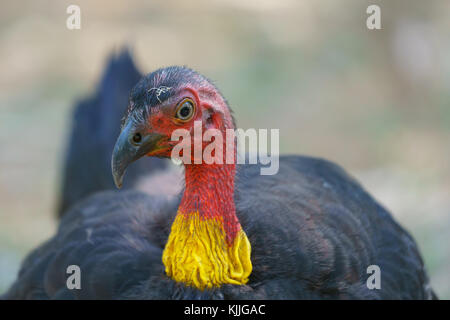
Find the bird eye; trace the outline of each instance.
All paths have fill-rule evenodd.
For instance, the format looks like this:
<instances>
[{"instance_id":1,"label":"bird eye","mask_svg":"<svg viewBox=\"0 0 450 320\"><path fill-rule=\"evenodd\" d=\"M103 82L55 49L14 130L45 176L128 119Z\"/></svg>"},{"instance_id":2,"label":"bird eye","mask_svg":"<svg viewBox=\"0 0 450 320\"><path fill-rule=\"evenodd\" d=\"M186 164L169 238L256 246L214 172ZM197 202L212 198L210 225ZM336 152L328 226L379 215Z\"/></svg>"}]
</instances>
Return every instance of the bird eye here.
<instances>
[{"instance_id":1,"label":"bird eye","mask_svg":"<svg viewBox=\"0 0 450 320\"><path fill-rule=\"evenodd\" d=\"M133 139L133 142L137 144L141 142L142 138L141 134L139 133L135 133L133 136L132 141Z\"/></svg>"},{"instance_id":2,"label":"bird eye","mask_svg":"<svg viewBox=\"0 0 450 320\"><path fill-rule=\"evenodd\" d=\"M193 101L190 99L185 99L178 105L175 116L178 120L185 122L191 119L193 115L195 110Z\"/></svg>"}]
</instances>

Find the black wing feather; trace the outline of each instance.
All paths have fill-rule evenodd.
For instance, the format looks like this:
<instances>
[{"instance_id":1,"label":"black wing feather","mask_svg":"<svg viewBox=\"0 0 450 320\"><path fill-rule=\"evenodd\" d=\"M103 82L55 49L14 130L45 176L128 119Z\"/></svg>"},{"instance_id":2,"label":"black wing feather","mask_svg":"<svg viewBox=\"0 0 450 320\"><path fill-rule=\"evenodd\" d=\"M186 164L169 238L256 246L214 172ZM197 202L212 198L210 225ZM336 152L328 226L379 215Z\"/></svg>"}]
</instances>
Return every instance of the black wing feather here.
<instances>
[{"instance_id":1,"label":"black wing feather","mask_svg":"<svg viewBox=\"0 0 450 320\"><path fill-rule=\"evenodd\" d=\"M136 67L130 55L129 51L125 49L117 55L110 58L96 92L92 97L87 98L80 102L74 107L73 122L64 164L62 184L62 192L58 206L58 216L62 216L67 209L81 199L98 191L111 190L115 189L111 173L111 157L113 148L120 131L121 120L128 106L129 92L142 76ZM139 177L148 173L163 169L167 165L165 160L154 158L149 159L141 159L131 165L127 171L127 178L124 185L124 189L132 188Z\"/></svg>"}]
</instances>

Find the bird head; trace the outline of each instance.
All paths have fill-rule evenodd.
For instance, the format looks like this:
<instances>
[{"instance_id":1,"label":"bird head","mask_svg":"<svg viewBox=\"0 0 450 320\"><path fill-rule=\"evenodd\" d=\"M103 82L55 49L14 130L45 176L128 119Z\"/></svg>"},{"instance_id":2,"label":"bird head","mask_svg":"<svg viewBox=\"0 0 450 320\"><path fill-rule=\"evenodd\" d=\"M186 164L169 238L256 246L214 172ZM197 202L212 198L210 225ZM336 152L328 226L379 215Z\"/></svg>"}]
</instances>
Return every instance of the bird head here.
<instances>
[{"instance_id":1,"label":"bird head","mask_svg":"<svg viewBox=\"0 0 450 320\"><path fill-rule=\"evenodd\" d=\"M193 137L194 123L201 124L202 133L208 129L216 129L224 132L229 128L234 128L233 118L225 100L218 90L208 79L191 69L184 67L167 67L152 72L139 81L131 91L128 108L122 123L122 129L113 151L112 166L113 175L116 186L121 187L126 168L132 162L144 156L151 156L169 158L174 146L180 141L171 141L172 133L178 129L186 129ZM203 147L205 142L201 142Z\"/></svg>"},{"instance_id":2,"label":"bird head","mask_svg":"<svg viewBox=\"0 0 450 320\"><path fill-rule=\"evenodd\" d=\"M170 157L178 144L186 144L185 140L172 139L174 133L179 129L188 134L187 144L191 148L181 149L185 163L185 189L162 256L162 261L165 266L166 274L174 280L201 289L230 284L241 285L247 282L252 269L250 243L237 218L233 196L234 192L235 163L223 163L198 163L198 146L202 147L202 154L208 143L204 141L206 130L214 129L222 138L227 136L227 129L234 129L233 118L226 102L215 86L208 80L193 70L183 67L170 67L157 70L143 78L133 89L130 95L129 107L123 121L122 130L114 148L112 160L112 169L115 182L119 188L122 184L122 179L128 164L143 156ZM226 148L218 148L217 155L230 147L227 140ZM219 139L214 136L214 142L220 145ZM201 135L200 142L198 138L198 130Z\"/></svg>"}]
</instances>

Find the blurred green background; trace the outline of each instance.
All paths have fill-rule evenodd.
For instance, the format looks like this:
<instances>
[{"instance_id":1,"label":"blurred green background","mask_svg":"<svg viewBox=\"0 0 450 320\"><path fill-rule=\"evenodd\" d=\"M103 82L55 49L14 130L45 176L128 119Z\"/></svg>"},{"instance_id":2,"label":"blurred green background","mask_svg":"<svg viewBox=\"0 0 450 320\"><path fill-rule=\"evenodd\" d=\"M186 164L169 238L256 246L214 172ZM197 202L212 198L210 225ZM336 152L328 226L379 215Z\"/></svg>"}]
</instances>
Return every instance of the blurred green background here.
<instances>
[{"instance_id":1,"label":"blurred green background","mask_svg":"<svg viewBox=\"0 0 450 320\"><path fill-rule=\"evenodd\" d=\"M76 99L93 92L109 54L126 44L130 46L140 69L145 73L159 67L176 64L190 66L214 80L230 103L240 128L280 128L281 153L299 153L327 158L341 164L364 185L415 237L423 253L433 286L440 298L450 298L450 4L448 0L432 1L411 0L397 1L254 0L150 1L39 1L2 2L0 14L0 294L14 279L21 260L29 250L53 234L56 226L54 214L59 188L64 147L70 126L71 107ZM381 6L382 30L367 30L366 25L366 7L374 3ZM81 6L81 30L68 30L66 9L71 3Z\"/></svg>"}]
</instances>

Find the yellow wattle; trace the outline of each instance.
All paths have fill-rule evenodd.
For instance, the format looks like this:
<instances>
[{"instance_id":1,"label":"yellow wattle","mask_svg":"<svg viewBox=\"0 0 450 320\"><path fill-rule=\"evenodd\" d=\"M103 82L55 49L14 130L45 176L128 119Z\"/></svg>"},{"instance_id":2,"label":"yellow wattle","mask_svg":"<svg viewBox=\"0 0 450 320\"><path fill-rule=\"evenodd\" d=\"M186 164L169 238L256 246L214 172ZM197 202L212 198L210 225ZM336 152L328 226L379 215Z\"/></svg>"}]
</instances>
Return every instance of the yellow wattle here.
<instances>
[{"instance_id":1,"label":"yellow wattle","mask_svg":"<svg viewBox=\"0 0 450 320\"><path fill-rule=\"evenodd\" d=\"M208 218L201 218L197 212L186 215L178 213L172 226L170 235L165 247L162 258L167 275L176 281L202 289L214 287L218 287L223 284L232 284L241 285L247 283L252 267L250 258L251 252L250 243L244 231L240 229L231 244L227 244L223 223L220 217Z\"/></svg>"}]
</instances>

